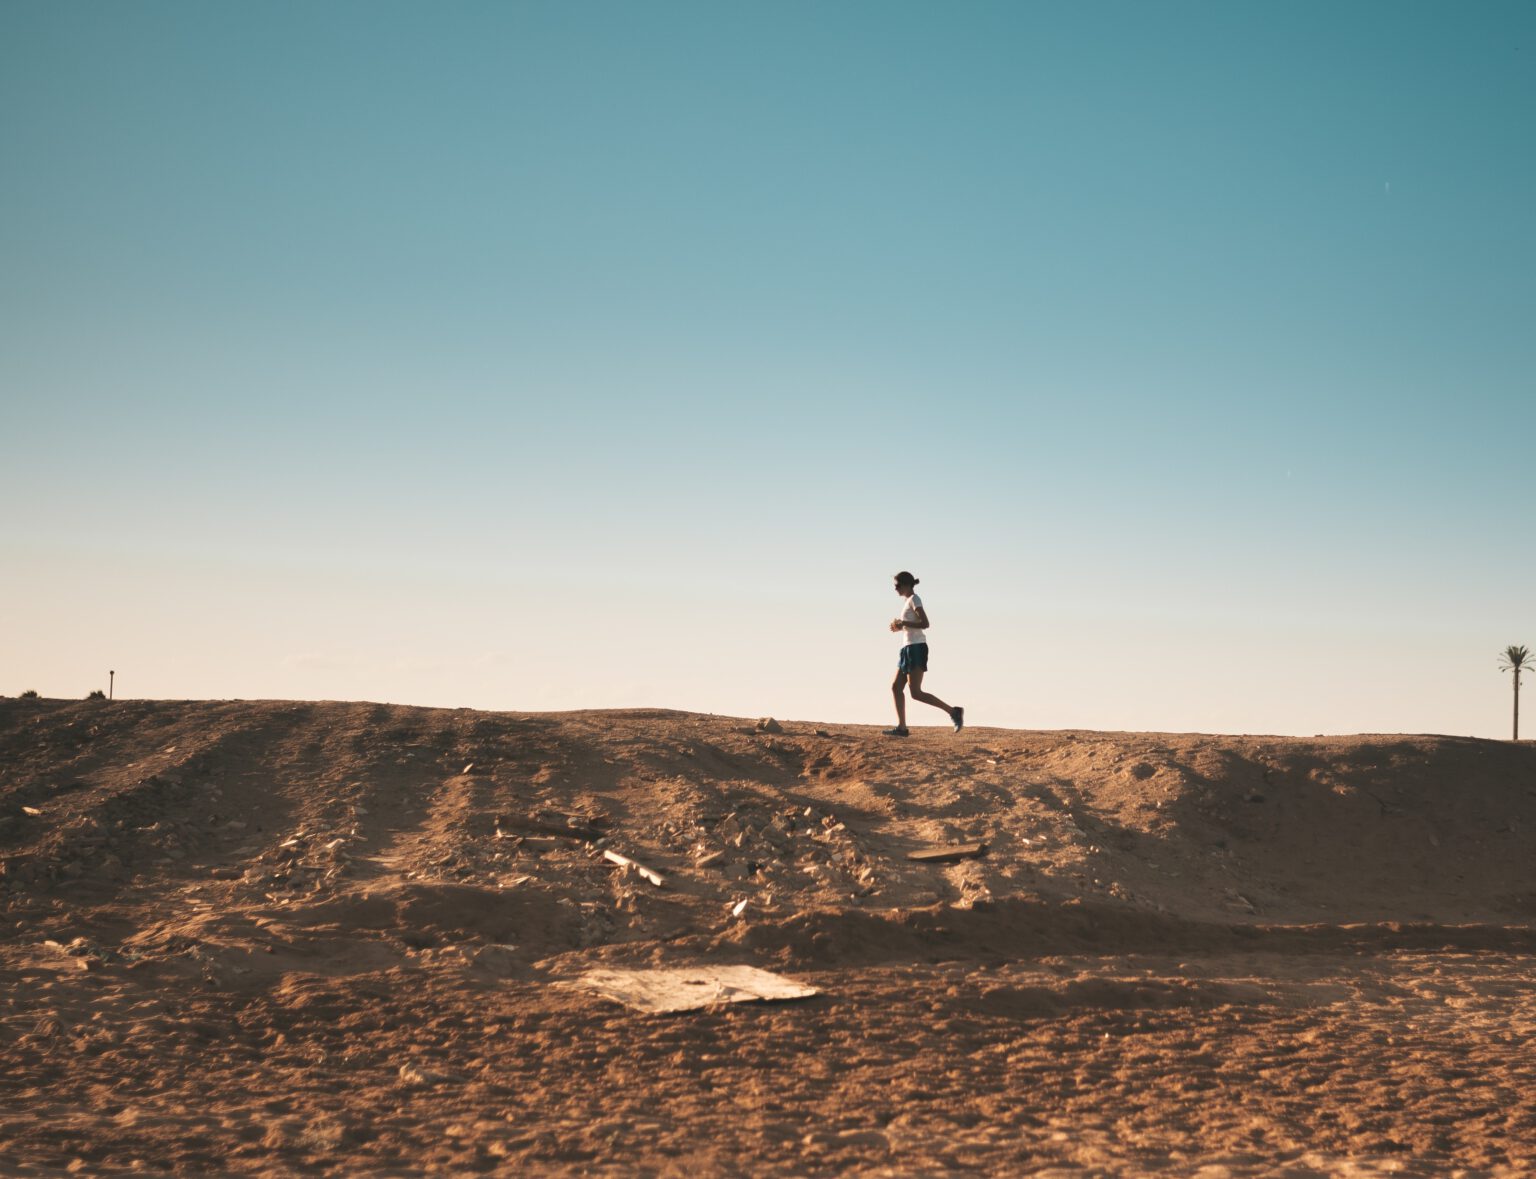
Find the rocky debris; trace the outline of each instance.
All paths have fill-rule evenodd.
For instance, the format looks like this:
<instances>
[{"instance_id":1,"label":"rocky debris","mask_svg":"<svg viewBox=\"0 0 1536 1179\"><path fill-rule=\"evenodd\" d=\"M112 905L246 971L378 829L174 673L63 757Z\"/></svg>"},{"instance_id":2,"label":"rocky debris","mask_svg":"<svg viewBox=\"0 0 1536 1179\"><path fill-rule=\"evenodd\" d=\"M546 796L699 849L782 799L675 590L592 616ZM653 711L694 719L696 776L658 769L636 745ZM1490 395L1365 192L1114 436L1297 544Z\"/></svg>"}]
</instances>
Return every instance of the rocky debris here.
<instances>
[{"instance_id":1,"label":"rocky debris","mask_svg":"<svg viewBox=\"0 0 1536 1179\"><path fill-rule=\"evenodd\" d=\"M770 716L759 719L756 723L755 727L756 731L775 734L782 734L784 730L781 724L774 718Z\"/></svg>"},{"instance_id":2,"label":"rocky debris","mask_svg":"<svg viewBox=\"0 0 1536 1179\"><path fill-rule=\"evenodd\" d=\"M609 911L598 901L578 901L568 897L561 897L556 902L576 945L584 947L604 944L611 940L617 925Z\"/></svg>"},{"instance_id":3,"label":"rocky debris","mask_svg":"<svg viewBox=\"0 0 1536 1179\"><path fill-rule=\"evenodd\" d=\"M214 879L238 879L257 886L272 899L291 899L293 895L310 895L336 883L354 872L354 860L346 848L358 838L357 828L343 834L307 830L301 827L281 842L260 852L246 869L229 867L212 870Z\"/></svg>"},{"instance_id":4,"label":"rocky debris","mask_svg":"<svg viewBox=\"0 0 1536 1179\"><path fill-rule=\"evenodd\" d=\"M44 941L43 945L48 949L67 956L75 960L82 970L95 970L115 956L113 952L108 950L89 938L81 936L64 943L50 939Z\"/></svg>"},{"instance_id":5,"label":"rocky debris","mask_svg":"<svg viewBox=\"0 0 1536 1179\"><path fill-rule=\"evenodd\" d=\"M70 781L60 788L71 805L25 806L18 809L28 823L38 824L36 841L25 852L11 858L8 884L49 884L79 880L114 882L123 879L131 866L139 870L180 863L205 850L220 827L220 817L209 812L221 802L220 787L204 781L194 783L184 768L144 776L132 785L103 797L86 782Z\"/></svg>"},{"instance_id":6,"label":"rocky debris","mask_svg":"<svg viewBox=\"0 0 1536 1179\"><path fill-rule=\"evenodd\" d=\"M687 830L668 825L658 832L663 842L689 855L696 868L721 872L730 880L765 883L775 878L799 877L806 886L839 890L855 896L870 895L877 886L876 860L847 826L830 813L814 807L771 807L758 800L737 803L725 814L705 818Z\"/></svg>"}]
</instances>

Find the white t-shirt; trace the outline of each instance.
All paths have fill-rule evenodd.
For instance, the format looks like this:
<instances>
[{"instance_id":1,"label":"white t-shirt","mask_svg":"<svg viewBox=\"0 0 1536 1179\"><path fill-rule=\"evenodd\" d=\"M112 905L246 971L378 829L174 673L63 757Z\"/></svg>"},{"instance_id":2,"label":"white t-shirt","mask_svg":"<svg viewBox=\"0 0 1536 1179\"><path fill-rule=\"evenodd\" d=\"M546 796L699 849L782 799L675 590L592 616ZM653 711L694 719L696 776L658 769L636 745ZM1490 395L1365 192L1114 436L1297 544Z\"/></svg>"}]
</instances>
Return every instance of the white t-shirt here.
<instances>
[{"instance_id":1,"label":"white t-shirt","mask_svg":"<svg viewBox=\"0 0 1536 1179\"><path fill-rule=\"evenodd\" d=\"M901 617L906 622L915 624L920 621L919 612L922 608L922 601L915 591L906 601L906 606ZM903 645L913 645L927 642L925 630L908 627L901 632L904 636Z\"/></svg>"}]
</instances>

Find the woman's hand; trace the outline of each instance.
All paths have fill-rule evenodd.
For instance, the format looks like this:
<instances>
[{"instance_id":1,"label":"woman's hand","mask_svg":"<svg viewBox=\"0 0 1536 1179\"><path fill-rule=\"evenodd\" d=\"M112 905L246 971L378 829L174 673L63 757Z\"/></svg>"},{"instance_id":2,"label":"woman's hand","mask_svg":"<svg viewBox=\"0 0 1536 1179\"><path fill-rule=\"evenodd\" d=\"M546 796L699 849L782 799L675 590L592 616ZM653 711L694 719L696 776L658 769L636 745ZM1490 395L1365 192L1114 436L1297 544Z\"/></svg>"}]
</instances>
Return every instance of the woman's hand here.
<instances>
[{"instance_id":1,"label":"woman's hand","mask_svg":"<svg viewBox=\"0 0 1536 1179\"><path fill-rule=\"evenodd\" d=\"M892 632L897 632L904 629L904 620L897 618L891 621L889 628Z\"/></svg>"}]
</instances>

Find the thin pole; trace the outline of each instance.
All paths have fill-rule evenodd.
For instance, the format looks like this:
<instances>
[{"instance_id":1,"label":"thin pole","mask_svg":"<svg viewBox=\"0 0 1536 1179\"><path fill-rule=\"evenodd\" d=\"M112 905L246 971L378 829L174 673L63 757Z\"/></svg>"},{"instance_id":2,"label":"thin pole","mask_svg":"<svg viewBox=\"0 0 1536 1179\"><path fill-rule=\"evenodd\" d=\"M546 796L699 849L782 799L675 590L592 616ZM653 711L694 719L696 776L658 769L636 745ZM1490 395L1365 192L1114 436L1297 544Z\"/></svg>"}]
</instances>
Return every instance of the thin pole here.
<instances>
[{"instance_id":1,"label":"thin pole","mask_svg":"<svg viewBox=\"0 0 1536 1179\"><path fill-rule=\"evenodd\" d=\"M108 698L110 701L113 697L113 689L115 674L115 670L109 670L109 691Z\"/></svg>"}]
</instances>

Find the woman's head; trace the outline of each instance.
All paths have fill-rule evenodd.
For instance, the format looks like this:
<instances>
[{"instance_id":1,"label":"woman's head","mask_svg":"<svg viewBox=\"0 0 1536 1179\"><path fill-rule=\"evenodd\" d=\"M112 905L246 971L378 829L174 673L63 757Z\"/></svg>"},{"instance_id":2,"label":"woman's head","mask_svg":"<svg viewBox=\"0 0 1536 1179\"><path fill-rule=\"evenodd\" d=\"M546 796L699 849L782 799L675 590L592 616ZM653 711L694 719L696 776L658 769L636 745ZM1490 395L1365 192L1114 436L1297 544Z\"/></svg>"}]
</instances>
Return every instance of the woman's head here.
<instances>
[{"instance_id":1,"label":"woman's head","mask_svg":"<svg viewBox=\"0 0 1536 1179\"><path fill-rule=\"evenodd\" d=\"M905 596L914 590L920 580L907 570L895 574L895 587L897 591Z\"/></svg>"}]
</instances>

